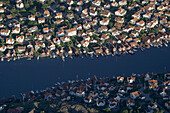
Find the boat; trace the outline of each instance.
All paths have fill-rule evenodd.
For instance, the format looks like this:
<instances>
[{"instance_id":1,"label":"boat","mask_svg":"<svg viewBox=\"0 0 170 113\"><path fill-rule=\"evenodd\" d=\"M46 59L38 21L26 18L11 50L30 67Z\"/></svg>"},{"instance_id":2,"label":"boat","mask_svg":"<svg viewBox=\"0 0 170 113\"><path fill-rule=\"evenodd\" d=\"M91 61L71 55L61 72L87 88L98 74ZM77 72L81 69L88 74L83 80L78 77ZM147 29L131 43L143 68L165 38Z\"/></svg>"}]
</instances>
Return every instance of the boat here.
<instances>
[{"instance_id":1,"label":"boat","mask_svg":"<svg viewBox=\"0 0 170 113\"><path fill-rule=\"evenodd\" d=\"M134 55L134 52L131 50L129 50L129 54Z\"/></svg>"},{"instance_id":2,"label":"boat","mask_svg":"<svg viewBox=\"0 0 170 113\"><path fill-rule=\"evenodd\" d=\"M64 62L65 62L65 58L63 54L61 57L63 61Z\"/></svg>"}]
</instances>

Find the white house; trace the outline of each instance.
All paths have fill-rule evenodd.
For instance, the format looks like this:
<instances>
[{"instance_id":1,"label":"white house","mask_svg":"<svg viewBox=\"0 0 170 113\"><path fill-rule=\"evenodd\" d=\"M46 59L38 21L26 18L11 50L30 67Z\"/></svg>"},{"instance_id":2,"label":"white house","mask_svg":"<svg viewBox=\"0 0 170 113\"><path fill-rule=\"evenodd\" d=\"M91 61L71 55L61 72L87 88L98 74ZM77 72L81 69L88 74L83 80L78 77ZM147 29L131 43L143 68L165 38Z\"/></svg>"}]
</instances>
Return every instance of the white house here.
<instances>
[{"instance_id":1,"label":"white house","mask_svg":"<svg viewBox=\"0 0 170 113\"><path fill-rule=\"evenodd\" d=\"M24 36L16 36L16 42L21 43L24 41Z\"/></svg>"}]
</instances>

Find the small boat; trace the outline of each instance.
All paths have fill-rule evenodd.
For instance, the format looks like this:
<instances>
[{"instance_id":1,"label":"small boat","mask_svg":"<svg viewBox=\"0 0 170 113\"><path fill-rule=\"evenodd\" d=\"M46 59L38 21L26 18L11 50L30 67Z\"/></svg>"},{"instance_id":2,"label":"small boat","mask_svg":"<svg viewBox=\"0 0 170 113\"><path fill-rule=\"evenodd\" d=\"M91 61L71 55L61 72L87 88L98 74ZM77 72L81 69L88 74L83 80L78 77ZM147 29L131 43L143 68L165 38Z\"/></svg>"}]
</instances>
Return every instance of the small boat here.
<instances>
[{"instance_id":1,"label":"small boat","mask_svg":"<svg viewBox=\"0 0 170 113\"><path fill-rule=\"evenodd\" d=\"M129 54L134 55L134 52L131 50L129 50Z\"/></svg>"},{"instance_id":2,"label":"small boat","mask_svg":"<svg viewBox=\"0 0 170 113\"><path fill-rule=\"evenodd\" d=\"M64 62L65 62L65 58L63 54L62 57L61 57L63 61Z\"/></svg>"},{"instance_id":3,"label":"small boat","mask_svg":"<svg viewBox=\"0 0 170 113\"><path fill-rule=\"evenodd\" d=\"M5 58L1 57L1 61L4 61L4 59Z\"/></svg>"},{"instance_id":4,"label":"small boat","mask_svg":"<svg viewBox=\"0 0 170 113\"><path fill-rule=\"evenodd\" d=\"M37 56L37 60L39 60L39 56Z\"/></svg>"},{"instance_id":5,"label":"small boat","mask_svg":"<svg viewBox=\"0 0 170 113\"><path fill-rule=\"evenodd\" d=\"M168 44L166 43L163 44L167 47L168 47Z\"/></svg>"}]
</instances>

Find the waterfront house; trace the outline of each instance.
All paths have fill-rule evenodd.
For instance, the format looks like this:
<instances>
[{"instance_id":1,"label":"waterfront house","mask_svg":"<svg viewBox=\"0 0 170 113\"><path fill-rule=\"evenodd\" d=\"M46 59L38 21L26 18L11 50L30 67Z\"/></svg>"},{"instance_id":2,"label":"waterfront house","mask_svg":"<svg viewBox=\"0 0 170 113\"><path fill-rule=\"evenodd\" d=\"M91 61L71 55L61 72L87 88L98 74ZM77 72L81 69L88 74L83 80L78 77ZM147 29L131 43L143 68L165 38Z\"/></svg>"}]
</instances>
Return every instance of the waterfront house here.
<instances>
[{"instance_id":1,"label":"waterfront house","mask_svg":"<svg viewBox=\"0 0 170 113\"><path fill-rule=\"evenodd\" d=\"M127 100L126 105L128 107L134 106L135 104L134 100Z\"/></svg>"},{"instance_id":2,"label":"waterfront house","mask_svg":"<svg viewBox=\"0 0 170 113\"><path fill-rule=\"evenodd\" d=\"M55 44L52 42L51 41L48 45L48 48L51 50L49 51L55 50Z\"/></svg>"},{"instance_id":3,"label":"waterfront house","mask_svg":"<svg viewBox=\"0 0 170 113\"><path fill-rule=\"evenodd\" d=\"M149 74L146 74L144 79L146 80L144 81L149 81L151 79Z\"/></svg>"},{"instance_id":4,"label":"waterfront house","mask_svg":"<svg viewBox=\"0 0 170 113\"><path fill-rule=\"evenodd\" d=\"M135 91L135 92L130 93L130 97L133 99L135 99L140 96L140 92L139 91Z\"/></svg>"},{"instance_id":5,"label":"waterfront house","mask_svg":"<svg viewBox=\"0 0 170 113\"><path fill-rule=\"evenodd\" d=\"M26 49L26 47L24 46L18 46L18 52L21 53L25 51Z\"/></svg>"},{"instance_id":6,"label":"waterfront house","mask_svg":"<svg viewBox=\"0 0 170 113\"><path fill-rule=\"evenodd\" d=\"M44 99L48 101L50 100L51 97L52 99L52 94L48 92L47 91L44 95Z\"/></svg>"}]
</instances>

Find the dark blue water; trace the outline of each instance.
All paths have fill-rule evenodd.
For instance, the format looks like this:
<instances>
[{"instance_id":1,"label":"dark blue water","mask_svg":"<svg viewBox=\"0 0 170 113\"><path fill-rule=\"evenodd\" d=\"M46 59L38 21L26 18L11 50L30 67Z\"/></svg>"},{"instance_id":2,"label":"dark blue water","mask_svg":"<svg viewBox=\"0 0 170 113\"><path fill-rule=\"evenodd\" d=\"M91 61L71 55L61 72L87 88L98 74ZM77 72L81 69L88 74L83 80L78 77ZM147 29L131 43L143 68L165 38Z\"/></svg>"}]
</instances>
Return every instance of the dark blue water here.
<instances>
[{"instance_id":1,"label":"dark blue water","mask_svg":"<svg viewBox=\"0 0 170 113\"><path fill-rule=\"evenodd\" d=\"M25 59L15 61L7 62L0 62L0 98L4 96L18 95L22 92L27 92L31 90L42 89L53 86L55 82L62 81L72 80L78 79L83 79L95 75L99 77L103 77L108 76L110 77L118 75L125 75L123 76L129 75L133 73L148 73L146 72L162 73L170 71L170 47L167 48L163 47L161 48L154 48L146 50L143 52L139 51L133 55L129 55L113 57L111 56L107 58L105 57L94 58L93 60L89 58L72 58L74 59L66 58L65 62L62 61L61 58L55 59L40 59L39 61L35 60L31 61L23 60Z\"/></svg>"}]
</instances>

